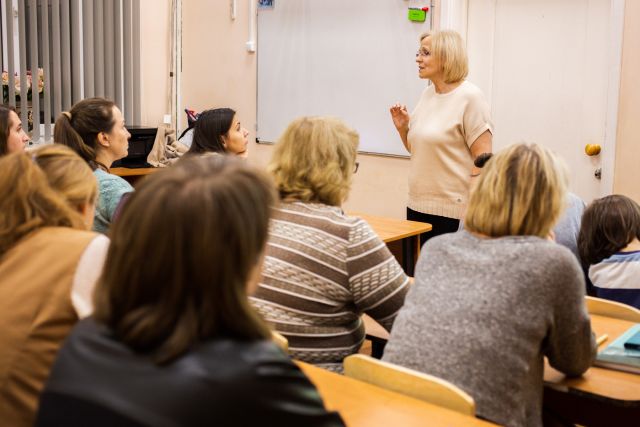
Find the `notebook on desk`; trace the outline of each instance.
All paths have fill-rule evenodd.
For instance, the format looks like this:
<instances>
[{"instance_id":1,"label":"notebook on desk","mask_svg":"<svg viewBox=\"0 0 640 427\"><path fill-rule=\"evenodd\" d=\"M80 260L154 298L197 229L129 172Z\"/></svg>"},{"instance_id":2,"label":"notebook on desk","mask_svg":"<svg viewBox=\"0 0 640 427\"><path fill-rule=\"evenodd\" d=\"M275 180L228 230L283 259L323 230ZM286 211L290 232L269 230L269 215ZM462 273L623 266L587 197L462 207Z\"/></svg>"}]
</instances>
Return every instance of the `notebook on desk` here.
<instances>
[{"instance_id":1,"label":"notebook on desk","mask_svg":"<svg viewBox=\"0 0 640 427\"><path fill-rule=\"evenodd\" d=\"M640 324L636 324L630 328L623 334L601 351L600 350L593 365L602 367L640 374L640 350L628 349L624 347L624 343L640 331Z\"/></svg>"}]
</instances>

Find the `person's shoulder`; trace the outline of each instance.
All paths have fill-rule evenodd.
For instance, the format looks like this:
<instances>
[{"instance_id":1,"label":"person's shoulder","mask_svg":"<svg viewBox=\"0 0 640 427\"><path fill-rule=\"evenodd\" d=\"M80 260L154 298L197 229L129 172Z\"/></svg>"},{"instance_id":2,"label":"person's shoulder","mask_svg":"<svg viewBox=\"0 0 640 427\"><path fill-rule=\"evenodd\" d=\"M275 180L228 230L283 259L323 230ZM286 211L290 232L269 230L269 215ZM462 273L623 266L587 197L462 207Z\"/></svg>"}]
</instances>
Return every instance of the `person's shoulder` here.
<instances>
[{"instance_id":1,"label":"person's shoulder","mask_svg":"<svg viewBox=\"0 0 640 427\"><path fill-rule=\"evenodd\" d=\"M98 168L94 171L94 175L95 175L98 182L101 187L106 186L110 188L120 188L125 189L129 191L133 191L133 188L126 180L119 176L107 172Z\"/></svg>"},{"instance_id":2,"label":"person's shoulder","mask_svg":"<svg viewBox=\"0 0 640 427\"><path fill-rule=\"evenodd\" d=\"M461 85L458 91L456 91L460 96L472 101L480 101L486 104L486 99L484 94L480 88L473 83L467 80L464 80Z\"/></svg>"}]
</instances>

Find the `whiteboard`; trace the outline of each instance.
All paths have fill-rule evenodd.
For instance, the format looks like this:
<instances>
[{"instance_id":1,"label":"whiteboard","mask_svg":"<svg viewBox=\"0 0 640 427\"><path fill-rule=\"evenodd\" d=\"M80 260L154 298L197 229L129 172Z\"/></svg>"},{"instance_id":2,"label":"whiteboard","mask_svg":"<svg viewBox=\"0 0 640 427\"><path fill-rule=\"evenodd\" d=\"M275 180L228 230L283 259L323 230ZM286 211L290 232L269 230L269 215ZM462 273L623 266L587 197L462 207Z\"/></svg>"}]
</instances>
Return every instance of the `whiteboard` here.
<instances>
[{"instance_id":1,"label":"whiteboard","mask_svg":"<svg viewBox=\"0 0 640 427\"><path fill-rule=\"evenodd\" d=\"M390 118L389 107L396 102L405 103L411 112L427 83L418 77L415 54L419 46L419 36L430 28L430 10L424 23L411 22L407 16L409 7L422 7L428 5L429 1L399 0L275 0L271 9L258 8L257 85L257 125L256 134L258 142L275 142L292 120L304 115L327 115L339 117L360 133L360 152L408 156Z\"/></svg>"}]
</instances>

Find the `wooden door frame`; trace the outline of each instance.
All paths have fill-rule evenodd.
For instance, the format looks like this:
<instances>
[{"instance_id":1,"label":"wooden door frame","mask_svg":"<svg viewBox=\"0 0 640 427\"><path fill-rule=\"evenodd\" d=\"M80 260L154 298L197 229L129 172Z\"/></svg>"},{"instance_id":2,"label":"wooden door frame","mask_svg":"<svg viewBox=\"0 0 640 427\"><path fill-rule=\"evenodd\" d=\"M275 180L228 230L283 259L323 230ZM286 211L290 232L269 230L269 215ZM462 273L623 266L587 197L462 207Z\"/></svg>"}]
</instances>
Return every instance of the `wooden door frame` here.
<instances>
[{"instance_id":1,"label":"wooden door frame","mask_svg":"<svg viewBox=\"0 0 640 427\"><path fill-rule=\"evenodd\" d=\"M625 0L610 0L609 31L610 46L608 62L609 66L605 128L601 165L602 170L601 187L601 196L612 194L613 190L615 167L616 145L620 88L623 40ZM468 5L470 0L432 0L432 7L434 11L434 29L452 29L458 31L465 40L468 26Z\"/></svg>"}]
</instances>

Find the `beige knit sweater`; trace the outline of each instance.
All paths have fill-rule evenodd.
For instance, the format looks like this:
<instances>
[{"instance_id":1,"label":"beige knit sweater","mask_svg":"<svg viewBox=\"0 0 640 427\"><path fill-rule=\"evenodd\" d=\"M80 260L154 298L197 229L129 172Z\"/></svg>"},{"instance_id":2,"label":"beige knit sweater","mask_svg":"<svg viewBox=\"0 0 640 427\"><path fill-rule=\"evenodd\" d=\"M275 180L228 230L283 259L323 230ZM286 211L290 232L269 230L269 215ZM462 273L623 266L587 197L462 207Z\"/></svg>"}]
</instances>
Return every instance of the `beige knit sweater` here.
<instances>
[{"instance_id":1,"label":"beige knit sweater","mask_svg":"<svg viewBox=\"0 0 640 427\"><path fill-rule=\"evenodd\" d=\"M437 94L433 85L427 86L411 116L408 139L411 149L411 157L409 179L409 208L419 212L457 219L462 218L467 205L471 172L473 164L470 148L479 136L487 130L494 132L490 116L490 109L481 91L472 83L465 81L459 86L447 94Z\"/></svg>"}]
</instances>

